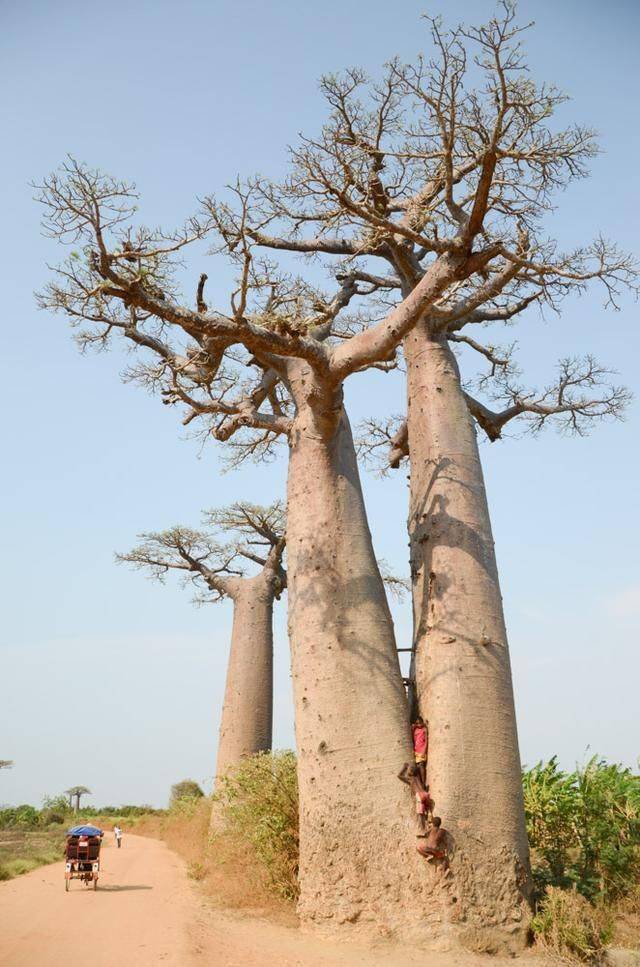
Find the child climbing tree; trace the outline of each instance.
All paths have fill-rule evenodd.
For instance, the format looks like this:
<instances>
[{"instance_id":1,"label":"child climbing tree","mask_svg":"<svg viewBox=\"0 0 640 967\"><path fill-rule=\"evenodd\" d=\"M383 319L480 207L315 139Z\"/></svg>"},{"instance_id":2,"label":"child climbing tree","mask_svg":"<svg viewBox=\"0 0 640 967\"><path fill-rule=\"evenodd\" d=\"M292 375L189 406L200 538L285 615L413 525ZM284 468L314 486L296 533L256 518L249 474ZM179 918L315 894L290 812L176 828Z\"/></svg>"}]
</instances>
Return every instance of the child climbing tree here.
<instances>
[{"instance_id":1,"label":"child climbing tree","mask_svg":"<svg viewBox=\"0 0 640 967\"><path fill-rule=\"evenodd\" d=\"M233 603L233 624L216 764L217 781L239 764L243 757L271 749L273 705L273 606L286 586L286 575L282 565L285 525L283 508L279 502L265 508L245 502L204 513L205 530L174 527L163 532L142 534L139 544L128 554L117 555L119 560L149 571L156 578L162 581L170 570L181 572L196 586L199 601L216 602L229 598ZM247 565L258 565L258 573L247 573Z\"/></svg>"},{"instance_id":2,"label":"child climbing tree","mask_svg":"<svg viewBox=\"0 0 640 967\"><path fill-rule=\"evenodd\" d=\"M287 541L290 626L301 805L300 913L306 921L410 929L429 937L455 929L475 942L484 931L493 947L522 945L527 937L528 863L509 661L484 493L468 411L450 347L466 324L513 317L528 305L553 304L592 279L602 281L610 299L636 276L632 261L602 240L563 255L541 229L553 190L583 173L594 148L591 133L579 127L557 132L547 123L560 96L548 87L537 88L526 71L510 6L486 27L445 33L433 22L433 59L406 66L394 61L374 86L357 70L323 80L331 115L320 135L293 149L291 174L280 186L259 178L237 186L230 204L208 199L203 213L172 234L132 225L136 193L131 186L69 161L39 187L49 232L83 247L64 264L40 302L90 324L83 341L102 345L116 331L154 357L130 375L163 390L166 403L179 403L218 440L240 439L256 455L278 435L286 436L289 452ZM455 928L429 897L435 882L416 855L409 802L396 778L398 766L411 757L407 711L388 608L371 542L343 394L344 380L370 367L389 367L402 341L408 368L408 438L412 461L411 522L418 693L430 707L432 790L456 847L451 869L457 895ZM226 312L209 309L202 277L192 309L178 293L175 264L190 242L207 237L238 266L238 284ZM276 266L279 250L326 258L339 285L327 295ZM597 377L589 385L591 406L606 405L609 389L600 401ZM478 87L467 76L468 61L477 55ZM376 709L376 731L372 737L367 710ZM375 811L362 791L375 788ZM614 395L610 411L615 415L622 397Z\"/></svg>"}]
</instances>

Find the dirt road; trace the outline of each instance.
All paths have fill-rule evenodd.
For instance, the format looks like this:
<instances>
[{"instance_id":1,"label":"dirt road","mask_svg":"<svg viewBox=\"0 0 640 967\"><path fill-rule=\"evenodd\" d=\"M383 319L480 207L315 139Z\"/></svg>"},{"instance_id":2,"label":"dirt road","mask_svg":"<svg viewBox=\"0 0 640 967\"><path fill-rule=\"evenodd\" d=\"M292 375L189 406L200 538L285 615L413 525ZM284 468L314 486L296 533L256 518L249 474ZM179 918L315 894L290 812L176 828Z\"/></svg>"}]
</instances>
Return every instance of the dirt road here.
<instances>
[{"instance_id":1,"label":"dirt road","mask_svg":"<svg viewBox=\"0 0 640 967\"><path fill-rule=\"evenodd\" d=\"M189 938L185 928L193 912L189 904L190 886L179 859L158 841L129 835L119 851L109 840L102 852L102 869L98 890L88 889L78 881L72 881L69 894L64 892L64 863L53 864L0 885L0 964L4 967L51 967L91 963L96 966L141 967L153 964L179 967L190 964Z\"/></svg>"},{"instance_id":2,"label":"dirt road","mask_svg":"<svg viewBox=\"0 0 640 967\"><path fill-rule=\"evenodd\" d=\"M187 877L183 862L160 841L128 834L120 851L108 839L102 854L103 869L96 893L74 880L69 894L64 892L64 865L59 862L0 885L0 967L152 967L362 967L403 967L414 958L398 948L368 951L349 946L338 947L308 936L298 930L251 918L227 915L212 907ZM429 953L426 957L430 967L498 967L502 958L485 959L467 954L458 955ZM523 967L533 967L534 958L523 959Z\"/></svg>"}]
</instances>

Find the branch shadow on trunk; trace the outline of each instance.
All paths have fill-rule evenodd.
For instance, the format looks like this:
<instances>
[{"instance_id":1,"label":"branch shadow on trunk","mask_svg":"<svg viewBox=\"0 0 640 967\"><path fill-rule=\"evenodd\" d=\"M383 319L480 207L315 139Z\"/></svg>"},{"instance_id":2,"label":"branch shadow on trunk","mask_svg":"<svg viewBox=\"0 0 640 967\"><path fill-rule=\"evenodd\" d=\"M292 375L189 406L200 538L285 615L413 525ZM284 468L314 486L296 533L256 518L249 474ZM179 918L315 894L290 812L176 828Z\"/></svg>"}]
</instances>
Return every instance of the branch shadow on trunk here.
<instances>
[{"instance_id":1,"label":"branch shadow on trunk","mask_svg":"<svg viewBox=\"0 0 640 967\"><path fill-rule=\"evenodd\" d=\"M361 659L368 669L390 670L390 662L364 637L345 636L342 632L350 613L356 613L379 593L380 582L371 576L356 576L345 581L344 575L334 568L330 559L324 557L317 552L306 550L300 557L300 567L325 571L327 578L323 582L306 588L299 596L300 604L305 607L312 607L320 613L323 625L328 637L339 640L341 646L344 650ZM330 584L330 594L325 593L326 584ZM339 587L339 595L334 591Z\"/></svg>"},{"instance_id":2,"label":"branch shadow on trunk","mask_svg":"<svg viewBox=\"0 0 640 967\"><path fill-rule=\"evenodd\" d=\"M446 480L461 488L473 492L473 488L463 481L444 472L455 463L451 459L444 457L438 460L433 470L421 504L414 516L415 527L420 530L427 529L429 533L418 538L421 543L432 540L431 534L435 535L439 544L468 552L479 565L493 577L495 577L495 567L491 567L487 559L487 553L480 550L487 546L487 540L465 522L448 514L446 509L451 500L442 494L431 495L438 480ZM454 537L449 536L453 533Z\"/></svg>"}]
</instances>

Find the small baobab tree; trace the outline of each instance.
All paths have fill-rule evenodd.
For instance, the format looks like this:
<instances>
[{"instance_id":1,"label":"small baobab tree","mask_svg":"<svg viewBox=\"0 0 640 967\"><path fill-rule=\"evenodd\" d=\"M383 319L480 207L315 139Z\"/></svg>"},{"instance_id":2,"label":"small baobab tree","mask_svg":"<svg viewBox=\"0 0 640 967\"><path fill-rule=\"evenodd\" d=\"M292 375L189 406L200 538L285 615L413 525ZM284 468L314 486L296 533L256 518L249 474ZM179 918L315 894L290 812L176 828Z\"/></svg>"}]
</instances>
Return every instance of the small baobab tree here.
<instances>
[{"instance_id":1,"label":"small baobab tree","mask_svg":"<svg viewBox=\"0 0 640 967\"><path fill-rule=\"evenodd\" d=\"M128 554L118 555L118 559L148 571L161 582L171 570L179 572L197 588L197 602L202 603L230 599L233 604L233 625L217 755L216 775L217 780L238 765L243 757L271 749L273 704L273 606L286 586L286 574L282 565L285 542L285 516L280 502L264 508L244 501L203 514L204 531L175 526L163 532L142 534L139 544ZM258 565L257 573L247 573L247 566Z\"/></svg>"},{"instance_id":2,"label":"small baobab tree","mask_svg":"<svg viewBox=\"0 0 640 967\"><path fill-rule=\"evenodd\" d=\"M80 808L80 800L83 795L91 795L91 791L87 786L78 785L65 790L65 795L67 795L69 800L69 804L70 808L75 798L74 812L78 812Z\"/></svg>"}]
</instances>

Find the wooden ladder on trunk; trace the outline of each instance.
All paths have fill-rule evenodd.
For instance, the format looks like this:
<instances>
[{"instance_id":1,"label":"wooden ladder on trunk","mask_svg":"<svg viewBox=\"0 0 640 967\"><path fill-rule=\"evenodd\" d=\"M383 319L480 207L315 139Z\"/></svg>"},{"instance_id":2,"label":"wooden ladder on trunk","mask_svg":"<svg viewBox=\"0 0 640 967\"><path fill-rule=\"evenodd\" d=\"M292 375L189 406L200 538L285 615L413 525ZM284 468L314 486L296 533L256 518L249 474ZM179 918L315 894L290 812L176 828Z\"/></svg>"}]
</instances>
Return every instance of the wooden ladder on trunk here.
<instances>
[{"instance_id":1,"label":"wooden ladder on trunk","mask_svg":"<svg viewBox=\"0 0 640 967\"><path fill-rule=\"evenodd\" d=\"M403 683L407 691L411 686L415 685L414 679L410 677L403 677ZM414 654L414 650L413 646L407 648L405 647L396 647L398 654L403 653L409 653Z\"/></svg>"}]
</instances>

